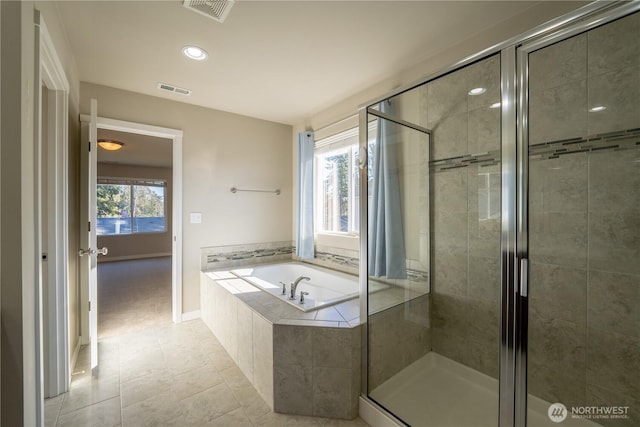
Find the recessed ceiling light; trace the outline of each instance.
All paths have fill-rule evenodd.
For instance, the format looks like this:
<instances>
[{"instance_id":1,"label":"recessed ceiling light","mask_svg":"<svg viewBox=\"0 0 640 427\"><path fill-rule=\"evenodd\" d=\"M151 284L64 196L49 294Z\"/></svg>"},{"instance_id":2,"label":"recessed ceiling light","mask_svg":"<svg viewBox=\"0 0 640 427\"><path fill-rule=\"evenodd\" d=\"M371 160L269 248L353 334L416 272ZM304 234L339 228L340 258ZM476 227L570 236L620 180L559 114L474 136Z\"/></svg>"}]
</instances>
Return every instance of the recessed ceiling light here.
<instances>
[{"instance_id":1,"label":"recessed ceiling light","mask_svg":"<svg viewBox=\"0 0 640 427\"><path fill-rule=\"evenodd\" d=\"M482 94L486 92L486 88L480 87L476 87L478 88L474 88L469 91L468 94L473 96Z\"/></svg>"},{"instance_id":2,"label":"recessed ceiling light","mask_svg":"<svg viewBox=\"0 0 640 427\"><path fill-rule=\"evenodd\" d=\"M207 52L205 50L200 48L196 46L186 46L184 47L183 47L182 51L184 55L191 59L198 60L198 61L205 60L208 56Z\"/></svg>"},{"instance_id":3,"label":"recessed ceiling light","mask_svg":"<svg viewBox=\"0 0 640 427\"><path fill-rule=\"evenodd\" d=\"M119 141L103 139L99 139L98 141L98 145L102 148L109 151L115 151L119 150L123 147L124 143Z\"/></svg>"},{"instance_id":4,"label":"recessed ceiling light","mask_svg":"<svg viewBox=\"0 0 640 427\"><path fill-rule=\"evenodd\" d=\"M604 110L607 108L604 106L595 106L591 108L590 107L589 112L599 112Z\"/></svg>"},{"instance_id":5,"label":"recessed ceiling light","mask_svg":"<svg viewBox=\"0 0 640 427\"><path fill-rule=\"evenodd\" d=\"M499 108L500 108L501 104L500 102L497 102L492 104L488 107L492 109Z\"/></svg>"}]
</instances>

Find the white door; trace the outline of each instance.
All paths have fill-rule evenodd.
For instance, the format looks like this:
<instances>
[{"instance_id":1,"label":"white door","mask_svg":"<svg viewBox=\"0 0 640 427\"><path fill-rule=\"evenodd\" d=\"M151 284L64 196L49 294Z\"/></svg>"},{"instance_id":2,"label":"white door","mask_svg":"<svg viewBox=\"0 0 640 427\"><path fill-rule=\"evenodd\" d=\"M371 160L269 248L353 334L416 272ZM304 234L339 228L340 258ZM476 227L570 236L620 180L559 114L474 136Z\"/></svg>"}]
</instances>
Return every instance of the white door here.
<instances>
[{"instance_id":1,"label":"white door","mask_svg":"<svg viewBox=\"0 0 640 427\"><path fill-rule=\"evenodd\" d=\"M97 258L99 254L106 255L107 248L97 249L96 229L97 225L97 203L96 199L97 187L97 100L91 98L89 118L83 117L81 133L81 149L82 153L81 164L81 243L79 254L81 258L82 317L82 338L84 344L90 343L91 368L93 375L97 374L98 362L98 346L97 313L98 309L97 292Z\"/></svg>"}]
</instances>

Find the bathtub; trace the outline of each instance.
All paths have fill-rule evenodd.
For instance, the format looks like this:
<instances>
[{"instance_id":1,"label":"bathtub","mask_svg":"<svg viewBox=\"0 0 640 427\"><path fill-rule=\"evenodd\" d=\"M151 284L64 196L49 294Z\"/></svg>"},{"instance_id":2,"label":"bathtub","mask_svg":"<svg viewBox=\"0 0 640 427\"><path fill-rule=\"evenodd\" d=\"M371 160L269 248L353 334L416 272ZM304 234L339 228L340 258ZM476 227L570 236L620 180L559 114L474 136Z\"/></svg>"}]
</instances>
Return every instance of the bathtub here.
<instances>
[{"instance_id":1,"label":"bathtub","mask_svg":"<svg viewBox=\"0 0 640 427\"><path fill-rule=\"evenodd\" d=\"M359 280L357 276L352 275L300 262L286 262L232 270L231 273L281 300L286 302L300 310L306 312L315 310L359 297ZM295 300L289 300L291 283L301 276L310 277L309 281L302 280L297 287ZM306 296L303 304L299 303L301 291L310 293ZM376 283L373 290L384 289L386 285ZM282 290L283 286L281 282L286 283L286 292L283 296Z\"/></svg>"}]
</instances>

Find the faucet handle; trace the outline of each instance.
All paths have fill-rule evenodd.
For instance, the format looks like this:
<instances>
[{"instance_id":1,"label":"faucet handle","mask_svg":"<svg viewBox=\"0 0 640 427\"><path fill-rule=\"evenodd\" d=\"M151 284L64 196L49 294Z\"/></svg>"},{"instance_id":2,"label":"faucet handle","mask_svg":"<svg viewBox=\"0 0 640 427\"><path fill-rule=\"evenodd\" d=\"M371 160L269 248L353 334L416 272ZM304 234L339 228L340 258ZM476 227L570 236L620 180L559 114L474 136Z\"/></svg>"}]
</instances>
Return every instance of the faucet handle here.
<instances>
[{"instance_id":1,"label":"faucet handle","mask_svg":"<svg viewBox=\"0 0 640 427\"><path fill-rule=\"evenodd\" d=\"M281 281L278 283L282 284L282 295L285 295L286 293L286 283L285 283Z\"/></svg>"},{"instance_id":2,"label":"faucet handle","mask_svg":"<svg viewBox=\"0 0 640 427\"><path fill-rule=\"evenodd\" d=\"M300 304L304 304L305 303L304 298L305 295L309 295L309 292L303 291L301 291L300 294L301 295L300 298Z\"/></svg>"}]
</instances>

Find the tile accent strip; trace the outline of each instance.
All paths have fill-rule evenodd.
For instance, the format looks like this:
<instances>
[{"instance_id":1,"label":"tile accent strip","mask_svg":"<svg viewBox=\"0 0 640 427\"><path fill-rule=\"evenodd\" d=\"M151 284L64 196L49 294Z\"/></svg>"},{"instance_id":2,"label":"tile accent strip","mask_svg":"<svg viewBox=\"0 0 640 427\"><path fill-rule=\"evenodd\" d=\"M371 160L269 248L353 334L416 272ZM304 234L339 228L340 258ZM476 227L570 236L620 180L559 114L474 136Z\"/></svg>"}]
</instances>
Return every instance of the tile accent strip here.
<instances>
[{"instance_id":1,"label":"tile accent strip","mask_svg":"<svg viewBox=\"0 0 640 427\"><path fill-rule=\"evenodd\" d=\"M583 138L573 138L564 140L545 142L529 146L529 156L534 159L553 159L563 155L585 152L610 151L619 151L640 148L640 129L630 129ZM431 173L443 172L448 170L467 167L473 165L477 165L481 167L491 166L500 164L500 151L491 151L486 153L472 154L430 161L429 164Z\"/></svg>"},{"instance_id":2,"label":"tile accent strip","mask_svg":"<svg viewBox=\"0 0 640 427\"><path fill-rule=\"evenodd\" d=\"M640 129L631 129L583 138L575 138L564 140L536 144L529 147L529 156L533 159L556 159L563 155L587 152L612 151L619 151L640 148Z\"/></svg>"},{"instance_id":3,"label":"tile accent strip","mask_svg":"<svg viewBox=\"0 0 640 427\"><path fill-rule=\"evenodd\" d=\"M452 169L463 168L473 165L477 165L481 167L491 166L500 164L500 151L490 151L485 153L471 154L460 156L443 159L435 160L429 162L430 171L433 173L442 172Z\"/></svg>"},{"instance_id":4,"label":"tile accent strip","mask_svg":"<svg viewBox=\"0 0 640 427\"><path fill-rule=\"evenodd\" d=\"M272 242L266 243L243 245L220 246L201 248L201 268L204 270L214 270L223 268L252 265L280 261L290 261L293 253L293 246L292 242Z\"/></svg>"},{"instance_id":5,"label":"tile accent strip","mask_svg":"<svg viewBox=\"0 0 640 427\"><path fill-rule=\"evenodd\" d=\"M355 270L355 274L357 274L357 270L359 266L359 260L358 258L335 254L327 252L316 251L316 259L320 265L325 265L329 264L329 266L340 270L351 271ZM406 268L407 276L407 280L414 282L429 282L429 272Z\"/></svg>"},{"instance_id":6,"label":"tile accent strip","mask_svg":"<svg viewBox=\"0 0 640 427\"><path fill-rule=\"evenodd\" d=\"M201 270L206 271L221 270L221 269L277 262L286 262L297 259L294 255L295 251L292 242L271 242L256 244L207 247L201 249ZM356 252L336 249L337 254L320 250L316 250L316 258L312 260L299 260L304 262L308 262L353 274L358 274L359 261L357 257L349 256L346 252ZM427 283L429 279L429 272L417 270L407 268L407 280L413 282L422 282ZM332 250L327 247L322 248L326 250Z\"/></svg>"},{"instance_id":7,"label":"tile accent strip","mask_svg":"<svg viewBox=\"0 0 640 427\"><path fill-rule=\"evenodd\" d=\"M340 255L335 254L327 252L318 251L315 255L317 260L339 265L339 266L344 267L356 269L359 267L359 259L357 258Z\"/></svg>"}]
</instances>

